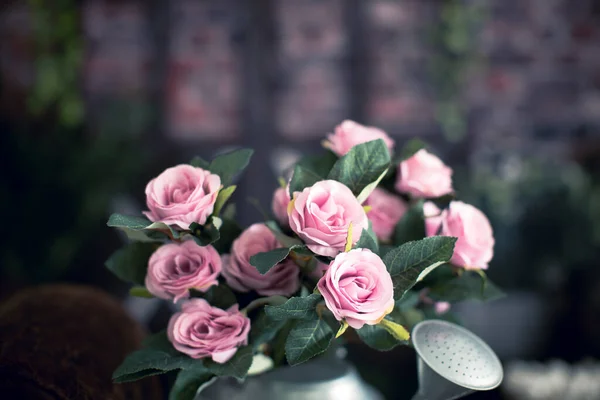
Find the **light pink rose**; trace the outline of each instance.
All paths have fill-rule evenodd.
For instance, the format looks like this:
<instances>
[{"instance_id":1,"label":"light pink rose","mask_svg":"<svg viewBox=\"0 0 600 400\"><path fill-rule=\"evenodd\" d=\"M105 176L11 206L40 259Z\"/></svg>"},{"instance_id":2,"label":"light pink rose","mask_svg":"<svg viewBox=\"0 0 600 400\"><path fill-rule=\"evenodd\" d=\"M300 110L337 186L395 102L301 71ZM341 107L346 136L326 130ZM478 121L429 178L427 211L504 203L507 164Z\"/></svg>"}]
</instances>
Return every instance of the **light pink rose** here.
<instances>
[{"instance_id":1,"label":"light pink rose","mask_svg":"<svg viewBox=\"0 0 600 400\"><path fill-rule=\"evenodd\" d=\"M324 143L324 146L328 148L340 157L344 155L353 147L360 144L378 139L383 139L389 150L390 154L392 153L395 143L383 130L373 127L365 126L350 120L345 120L335 128L335 133L331 134L328 134L327 139Z\"/></svg>"},{"instance_id":2,"label":"light pink rose","mask_svg":"<svg viewBox=\"0 0 600 400\"><path fill-rule=\"evenodd\" d=\"M153 253L149 260L145 284L148 291L158 298L178 300L189 296L189 290L194 289L205 292L213 285L218 285L217 279L222 269L221 258L216 250L210 245L203 247L190 240L179 243L172 243L161 246Z\"/></svg>"},{"instance_id":3,"label":"light pink rose","mask_svg":"<svg viewBox=\"0 0 600 400\"><path fill-rule=\"evenodd\" d=\"M426 218L426 232L427 236L441 235L444 236L453 236L458 238L451 261L452 264L463 267L466 269L487 269L489 263L493 257L493 250L495 242L491 225L487 217L479 210L473 206L459 201L452 201L447 209L442 211L439 217Z\"/></svg>"},{"instance_id":4,"label":"light pink rose","mask_svg":"<svg viewBox=\"0 0 600 400\"><path fill-rule=\"evenodd\" d=\"M437 315L441 315L447 313L451 307L451 305L449 302L441 301L439 302L435 302L434 307L435 312Z\"/></svg>"},{"instance_id":5,"label":"light pink rose","mask_svg":"<svg viewBox=\"0 0 600 400\"><path fill-rule=\"evenodd\" d=\"M288 219L287 208L290 201L289 190L286 188L279 187L274 193L272 200L272 210L278 222L283 226L288 226Z\"/></svg>"},{"instance_id":6,"label":"light pink rose","mask_svg":"<svg viewBox=\"0 0 600 400\"><path fill-rule=\"evenodd\" d=\"M317 284L318 289L325 301L327 307L339 321L344 320L353 328L360 329L364 324L373 325L377 324L388 314L392 311L394 306L393 289L393 282L382 260L374 253L367 249L355 249L348 252L339 254L331 263L325 274Z\"/></svg>"},{"instance_id":7,"label":"light pink rose","mask_svg":"<svg viewBox=\"0 0 600 400\"><path fill-rule=\"evenodd\" d=\"M398 167L398 176L395 187L400 192L411 194L416 197L433 198L442 196L453 192L452 181L452 169L447 166L436 156L428 152L424 149L421 149L410 158L401 162Z\"/></svg>"},{"instance_id":8,"label":"light pink rose","mask_svg":"<svg viewBox=\"0 0 600 400\"><path fill-rule=\"evenodd\" d=\"M425 222L425 228L426 236L437 236L440 229L441 225L443 219L442 212L433 202L425 202L423 206L423 210Z\"/></svg>"},{"instance_id":9,"label":"light pink rose","mask_svg":"<svg viewBox=\"0 0 600 400\"><path fill-rule=\"evenodd\" d=\"M187 230L192 222L202 225L212 213L217 196L221 186L221 181L219 176L201 168L194 167L190 165L179 165L167 169L157 177L148 183L145 190L146 196L146 203L149 211L144 212L147 218L154 222L160 221L168 225L175 225L182 229Z\"/></svg>"},{"instance_id":10,"label":"light pink rose","mask_svg":"<svg viewBox=\"0 0 600 400\"><path fill-rule=\"evenodd\" d=\"M211 357L216 363L224 363L233 357L239 347L247 344L250 327L250 319L238 311L238 304L234 305L227 310L212 307L205 299L194 298L183 303L181 311L173 315L168 323L167 335L176 350L195 359Z\"/></svg>"},{"instance_id":11,"label":"light pink rose","mask_svg":"<svg viewBox=\"0 0 600 400\"><path fill-rule=\"evenodd\" d=\"M438 315L442 315L449 311L451 307L451 303L444 301L435 301L428 296L429 292L429 288L423 288L419 294L420 301L424 304L429 305L433 305L434 312Z\"/></svg>"},{"instance_id":12,"label":"light pink rose","mask_svg":"<svg viewBox=\"0 0 600 400\"><path fill-rule=\"evenodd\" d=\"M286 259L269 270L266 274L262 275L249 261L252 255L262 252L266 252L281 247L271 230L265 224L253 224L248 228L233 242L230 255L224 257L223 269L222 273L229 285L237 291L244 292L254 290L259 294L264 296L279 295L289 296L296 292L300 287L299 274L299 267L290 259Z\"/></svg>"},{"instance_id":13,"label":"light pink rose","mask_svg":"<svg viewBox=\"0 0 600 400\"><path fill-rule=\"evenodd\" d=\"M368 218L362 206L348 187L339 182L332 180L325 180L316 183L311 187L305 188L301 193L295 193L293 202L288 211L289 223L291 228L306 244L308 248L316 254L333 257L344 249L349 225L353 223L353 245L358 241L363 229L368 229Z\"/></svg>"},{"instance_id":14,"label":"light pink rose","mask_svg":"<svg viewBox=\"0 0 600 400\"><path fill-rule=\"evenodd\" d=\"M367 217L371 221L373 231L380 241L389 241L396 225L408 208L405 202L399 197L377 187L366 200L365 205L372 207L367 213Z\"/></svg>"}]
</instances>

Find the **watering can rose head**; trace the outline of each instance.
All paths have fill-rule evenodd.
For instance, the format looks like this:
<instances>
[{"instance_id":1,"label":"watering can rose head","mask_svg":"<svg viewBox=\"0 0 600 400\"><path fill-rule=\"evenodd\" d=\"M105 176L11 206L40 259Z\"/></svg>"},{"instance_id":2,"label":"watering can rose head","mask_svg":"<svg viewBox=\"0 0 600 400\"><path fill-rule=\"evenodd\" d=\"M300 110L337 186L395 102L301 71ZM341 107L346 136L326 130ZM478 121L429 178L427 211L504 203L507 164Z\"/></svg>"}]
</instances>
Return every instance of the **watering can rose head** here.
<instances>
[{"instance_id":1,"label":"watering can rose head","mask_svg":"<svg viewBox=\"0 0 600 400\"><path fill-rule=\"evenodd\" d=\"M337 320L345 320L350 327L357 329L362 328L364 324L374 325L379 323L384 317L392 311L394 306L393 289L393 282L381 258L369 250L365 249L356 249L348 252L339 254L330 265L324 275L319 281L317 286L325 301L326 306L333 314Z\"/></svg>"},{"instance_id":2,"label":"watering can rose head","mask_svg":"<svg viewBox=\"0 0 600 400\"><path fill-rule=\"evenodd\" d=\"M162 222L168 225L175 225L184 230L188 229L189 225L194 222L203 225L212 213L221 185L221 180L219 176L201 168L194 167L190 165L180 165L167 169L157 177L148 183L145 190L147 206L149 210L144 213L148 219L154 222Z\"/></svg>"}]
</instances>

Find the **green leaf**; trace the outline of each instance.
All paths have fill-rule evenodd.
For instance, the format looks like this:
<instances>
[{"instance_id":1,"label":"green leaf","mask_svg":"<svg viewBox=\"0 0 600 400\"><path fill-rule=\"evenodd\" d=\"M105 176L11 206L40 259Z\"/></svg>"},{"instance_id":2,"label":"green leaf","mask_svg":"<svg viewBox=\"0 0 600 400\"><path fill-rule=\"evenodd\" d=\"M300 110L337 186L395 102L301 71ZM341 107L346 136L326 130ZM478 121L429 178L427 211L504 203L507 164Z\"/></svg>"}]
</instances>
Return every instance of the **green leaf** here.
<instances>
[{"instance_id":1,"label":"green leaf","mask_svg":"<svg viewBox=\"0 0 600 400\"><path fill-rule=\"evenodd\" d=\"M411 157L420 150L428 147L427 143L419 139L411 139L404 145L399 155L401 159L397 161L402 161L407 159Z\"/></svg>"},{"instance_id":2,"label":"green leaf","mask_svg":"<svg viewBox=\"0 0 600 400\"><path fill-rule=\"evenodd\" d=\"M152 242L161 242L167 237L159 232L154 231L134 230L127 228L118 228L125 233L129 241ZM147 235L153 236L151 237Z\"/></svg>"},{"instance_id":3,"label":"green leaf","mask_svg":"<svg viewBox=\"0 0 600 400\"><path fill-rule=\"evenodd\" d=\"M142 349L129 354L120 366L113 372L113 379L116 383L120 383L132 381L142 378L146 376L155 375L178 369L186 369L191 368L201 362L176 351L169 343L165 333L164 332L153 336L150 340L145 342L146 347Z\"/></svg>"},{"instance_id":4,"label":"green leaf","mask_svg":"<svg viewBox=\"0 0 600 400\"><path fill-rule=\"evenodd\" d=\"M410 309L416 306L420 301L419 293L415 291L406 291L400 299L395 301L395 310L405 310Z\"/></svg>"},{"instance_id":5,"label":"green leaf","mask_svg":"<svg viewBox=\"0 0 600 400\"><path fill-rule=\"evenodd\" d=\"M394 242L396 245L400 245L409 241L419 240L425 237L425 224L423 210L423 201L420 200L409 208L396 225L394 233Z\"/></svg>"},{"instance_id":6,"label":"green leaf","mask_svg":"<svg viewBox=\"0 0 600 400\"><path fill-rule=\"evenodd\" d=\"M170 392L169 396L169 400L194 400L200 387L209 382L213 378L213 374L209 371L200 363L199 364L190 369L180 371Z\"/></svg>"},{"instance_id":7,"label":"green leaf","mask_svg":"<svg viewBox=\"0 0 600 400\"><path fill-rule=\"evenodd\" d=\"M325 152L325 153L317 155L309 155L304 157L298 161L296 165L298 165L305 169L310 171L321 178L320 180L326 179L331 169L338 159L337 155L330 151Z\"/></svg>"},{"instance_id":8,"label":"green leaf","mask_svg":"<svg viewBox=\"0 0 600 400\"><path fill-rule=\"evenodd\" d=\"M375 325L369 325L365 324L364 326L356 331L361 340L370 347L379 351L387 351L391 350L402 343L398 341L390 334L383 327Z\"/></svg>"},{"instance_id":9,"label":"green leaf","mask_svg":"<svg viewBox=\"0 0 600 400\"><path fill-rule=\"evenodd\" d=\"M180 238L179 232L178 232L169 226L161 222L152 222L145 218L141 217L124 215L115 213L110 216L108 221L107 226L125 230L142 231L155 231L160 232L171 238Z\"/></svg>"},{"instance_id":10,"label":"green leaf","mask_svg":"<svg viewBox=\"0 0 600 400\"><path fill-rule=\"evenodd\" d=\"M212 361L212 359L204 359L204 365L207 370L218 376L231 376L240 379L244 379L251 365L253 357L253 350L251 346L246 346L238 349L233 357L227 362L222 364Z\"/></svg>"},{"instance_id":11,"label":"green leaf","mask_svg":"<svg viewBox=\"0 0 600 400\"><path fill-rule=\"evenodd\" d=\"M369 225L369 229L363 229L360 238L356 243L353 248L364 248L368 249L377 254L379 251L379 247L378 242L376 236L373 231L370 222Z\"/></svg>"},{"instance_id":12,"label":"green leaf","mask_svg":"<svg viewBox=\"0 0 600 400\"><path fill-rule=\"evenodd\" d=\"M213 215L218 217L223 207L228 200L234 192L236 190L236 186L235 185L231 185L231 186L221 189L218 194L217 198L214 205Z\"/></svg>"},{"instance_id":13,"label":"green leaf","mask_svg":"<svg viewBox=\"0 0 600 400\"><path fill-rule=\"evenodd\" d=\"M360 204L364 203L388 172L390 168L388 168L374 181L370 183L362 189L362 191L358 194L357 199Z\"/></svg>"},{"instance_id":14,"label":"green leaf","mask_svg":"<svg viewBox=\"0 0 600 400\"><path fill-rule=\"evenodd\" d=\"M453 254L454 246L457 238L453 237L434 236L417 241L409 242L388 252L383 260L391 276L394 283L394 298L399 299L430 271L450 260Z\"/></svg>"},{"instance_id":15,"label":"green leaf","mask_svg":"<svg viewBox=\"0 0 600 400\"><path fill-rule=\"evenodd\" d=\"M504 292L488 279L485 279L475 272L465 271L462 275L445 282L440 283L431 287L428 296L436 301L447 301L453 303L468 300L490 301L498 299L505 296Z\"/></svg>"},{"instance_id":16,"label":"green leaf","mask_svg":"<svg viewBox=\"0 0 600 400\"><path fill-rule=\"evenodd\" d=\"M210 287L207 292L202 292L194 290L195 289L190 290L191 297L202 298L208 301L212 306L217 307L223 309L227 309L233 305L237 303L237 299L235 295L228 286L222 284L218 284Z\"/></svg>"},{"instance_id":17,"label":"green leaf","mask_svg":"<svg viewBox=\"0 0 600 400\"><path fill-rule=\"evenodd\" d=\"M152 224L152 222L144 217L130 216L115 213L110 216L107 224L109 227L126 228L137 230L145 229L148 226Z\"/></svg>"},{"instance_id":18,"label":"green leaf","mask_svg":"<svg viewBox=\"0 0 600 400\"><path fill-rule=\"evenodd\" d=\"M311 320L302 320L297 322L290 332L285 343L285 351L287 360L290 365L294 366L306 361L313 357L326 351L334 337L334 332L324 319L318 318Z\"/></svg>"},{"instance_id":19,"label":"green leaf","mask_svg":"<svg viewBox=\"0 0 600 400\"><path fill-rule=\"evenodd\" d=\"M194 240L198 245L202 246L206 246L215 242L220 239L220 233L219 228L222 226L223 222L221 219L215 216L211 216L205 225L200 225L194 222L190 225L189 229L191 230L192 236Z\"/></svg>"},{"instance_id":20,"label":"green leaf","mask_svg":"<svg viewBox=\"0 0 600 400\"><path fill-rule=\"evenodd\" d=\"M276 320L268 316L264 310L260 310L257 315L252 321L250 335L250 343L252 343L255 349L261 345L274 339L277 334L283 327L286 323L286 320Z\"/></svg>"},{"instance_id":21,"label":"green leaf","mask_svg":"<svg viewBox=\"0 0 600 400\"><path fill-rule=\"evenodd\" d=\"M131 296L145 298L152 298L154 297L145 287L141 286L138 286L130 288L129 293Z\"/></svg>"},{"instance_id":22,"label":"green leaf","mask_svg":"<svg viewBox=\"0 0 600 400\"><path fill-rule=\"evenodd\" d=\"M400 330L404 330L404 327L412 328L411 321L416 317L408 315L414 310L409 310L403 312L395 308L393 312L385 317L381 324L377 325L365 325L360 329L356 331L361 340L370 347L380 351L388 351L399 345L404 345L408 344L408 340L404 340L400 337L396 337L382 325L386 323L391 327L400 327Z\"/></svg>"},{"instance_id":23,"label":"green leaf","mask_svg":"<svg viewBox=\"0 0 600 400\"><path fill-rule=\"evenodd\" d=\"M243 310L247 313L257 308L268 305L277 306L284 304L288 301L287 297L280 295L274 295L266 297L260 297L250 302Z\"/></svg>"},{"instance_id":24,"label":"green leaf","mask_svg":"<svg viewBox=\"0 0 600 400\"><path fill-rule=\"evenodd\" d=\"M233 242L241 234L242 230L236 221L232 219L223 217L222 220L222 224L219 230L219 239L212 244L215 248L220 254L225 254L230 252L230 249Z\"/></svg>"},{"instance_id":25,"label":"green leaf","mask_svg":"<svg viewBox=\"0 0 600 400\"><path fill-rule=\"evenodd\" d=\"M289 189L290 196L293 198L293 192L301 192L304 188L309 187L324 179L314 172L299 165L296 165L290 182Z\"/></svg>"},{"instance_id":26,"label":"green leaf","mask_svg":"<svg viewBox=\"0 0 600 400\"><path fill-rule=\"evenodd\" d=\"M264 223L271 231L275 236L277 240L282 246L286 247L290 247L302 245L302 241L296 238L291 237L284 234L281 230L277 222L271 220Z\"/></svg>"},{"instance_id":27,"label":"green leaf","mask_svg":"<svg viewBox=\"0 0 600 400\"><path fill-rule=\"evenodd\" d=\"M387 254L395 248L394 246L382 244L379 247L379 254L380 258L384 259Z\"/></svg>"},{"instance_id":28,"label":"green leaf","mask_svg":"<svg viewBox=\"0 0 600 400\"><path fill-rule=\"evenodd\" d=\"M209 170L213 173L219 175L223 186L229 186L232 182L233 178L240 173L247 167L254 152L252 149L247 149L243 148L224 154L220 155L213 159L210 165Z\"/></svg>"},{"instance_id":29,"label":"green leaf","mask_svg":"<svg viewBox=\"0 0 600 400\"><path fill-rule=\"evenodd\" d=\"M106 267L120 279L124 281L133 283L139 285L144 285L149 258L158 247L155 243L145 242L131 242L115 252L111 256L105 263Z\"/></svg>"},{"instance_id":30,"label":"green leaf","mask_svg":"<svg viewBox=\"0 0 600 400\"><path fill-rule=\"evenodd\" d=\"M322 300L322 296L318 294L312 294L306 297L293 297L283 304L278 306L266 306L265 309L267 316L274 320L301 319L312 319L317 318L316 307L318 303Z\"/></svg>"},{"instance_id":31,"label":"green leaf","mask_svg":"<svg viewBox=\"0 0 600 400\"><path fill-rule=\"evenodd\" d=\"M207 170L209 170L210 166L210 163L202 158L198 156L196 156L191 160L189 164L195 167L200 168Z\"/></svg>"},{"instance_id":32,"label":"green leaf","mask_svg":"<svg viewBox=\"0 0 600 400\"><path fill-rule=\"evenodd\" d=\"M382 139L372 141L354 146L350 151L336 162L328 175L328 179L332 179L340 182L349 187L354 194L358 196L369 184L378 180L383 173L390 167L390 155L386 145Z\"/></svg>"},{"instance_id":33,"label":"green leaf","mask_svg":"<svg viewBox=\"0 0 600 400\"><path fill-rule=\"evenodd\" d=\"M283 260L288 256L290 252L290 248L282 247L266 252L261 252L254 255L250 257L250 264L256 268L258 272L264 275L273 267Z\"/></svg>"}]
</instances>

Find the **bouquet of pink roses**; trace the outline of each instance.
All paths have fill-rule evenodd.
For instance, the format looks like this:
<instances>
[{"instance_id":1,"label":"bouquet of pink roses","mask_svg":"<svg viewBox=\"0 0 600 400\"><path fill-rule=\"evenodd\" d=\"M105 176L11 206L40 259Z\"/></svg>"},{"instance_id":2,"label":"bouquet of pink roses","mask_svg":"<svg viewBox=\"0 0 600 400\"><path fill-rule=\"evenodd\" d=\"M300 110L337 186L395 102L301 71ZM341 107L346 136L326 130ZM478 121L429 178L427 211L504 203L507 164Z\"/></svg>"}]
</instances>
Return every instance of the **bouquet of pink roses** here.
<instances>
[{"instance_id":1,"label":"bouquet of pink roses","mask_svg":"<svg viewBox=\"0 0 600 400\"><path fill-rule=\"evenodd\" d=\"M325 140L323 153L304 157L294 165L290 179L274 192L272 203L273 218L242 229L235 222L235 207L226 204L237 187L231 183L250 162L253 150L243 149L220 155L209 162L199 158L166 170L147 184L145 218L113 214L107 224L125 231L131 241L108 260L106 266L120 278L136 285L130 290L133 295L157 297L177 303L179 311L172 316L165 331L147 338L143 348L128 356L114 374L115 382L124 382L179 369L171 394L171 399L192 399L202 385L215 377L230 376L240 379L268 368L299 364L324 352L350 328L365 344L378 350L389 350L398 345L410 345L410 328L426 318L453 318L450 304L467 299L490 300L502 294L483 273L492 258L494 242L492 229L485 215L475 207L455 200L452 182L452 170L417 141L408 142L401 151L394 153L394 142L384 131L345 120Z\"/></svg>"}]
</instances>

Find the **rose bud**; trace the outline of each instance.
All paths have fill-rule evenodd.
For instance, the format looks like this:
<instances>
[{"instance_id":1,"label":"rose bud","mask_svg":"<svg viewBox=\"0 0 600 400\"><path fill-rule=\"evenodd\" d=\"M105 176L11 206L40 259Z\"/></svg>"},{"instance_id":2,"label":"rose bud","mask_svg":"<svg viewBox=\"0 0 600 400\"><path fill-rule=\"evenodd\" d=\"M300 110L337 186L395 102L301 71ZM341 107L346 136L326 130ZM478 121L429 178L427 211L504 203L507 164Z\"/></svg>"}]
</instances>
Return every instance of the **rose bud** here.
<instances>
[{"instance_id":1,"label":"rose bud","mask_svg":"<svg viewBox=\"0 0 600 400\"><path fill-rule=\"evenodd\" d=\"M272 205L271 203L273 213L278 222L283 226L286 227L288 226L288 219L287 210L290 200L289 192L287 188L280 187L274 191L272 201Z\"/></svg>"}]
</instances>

